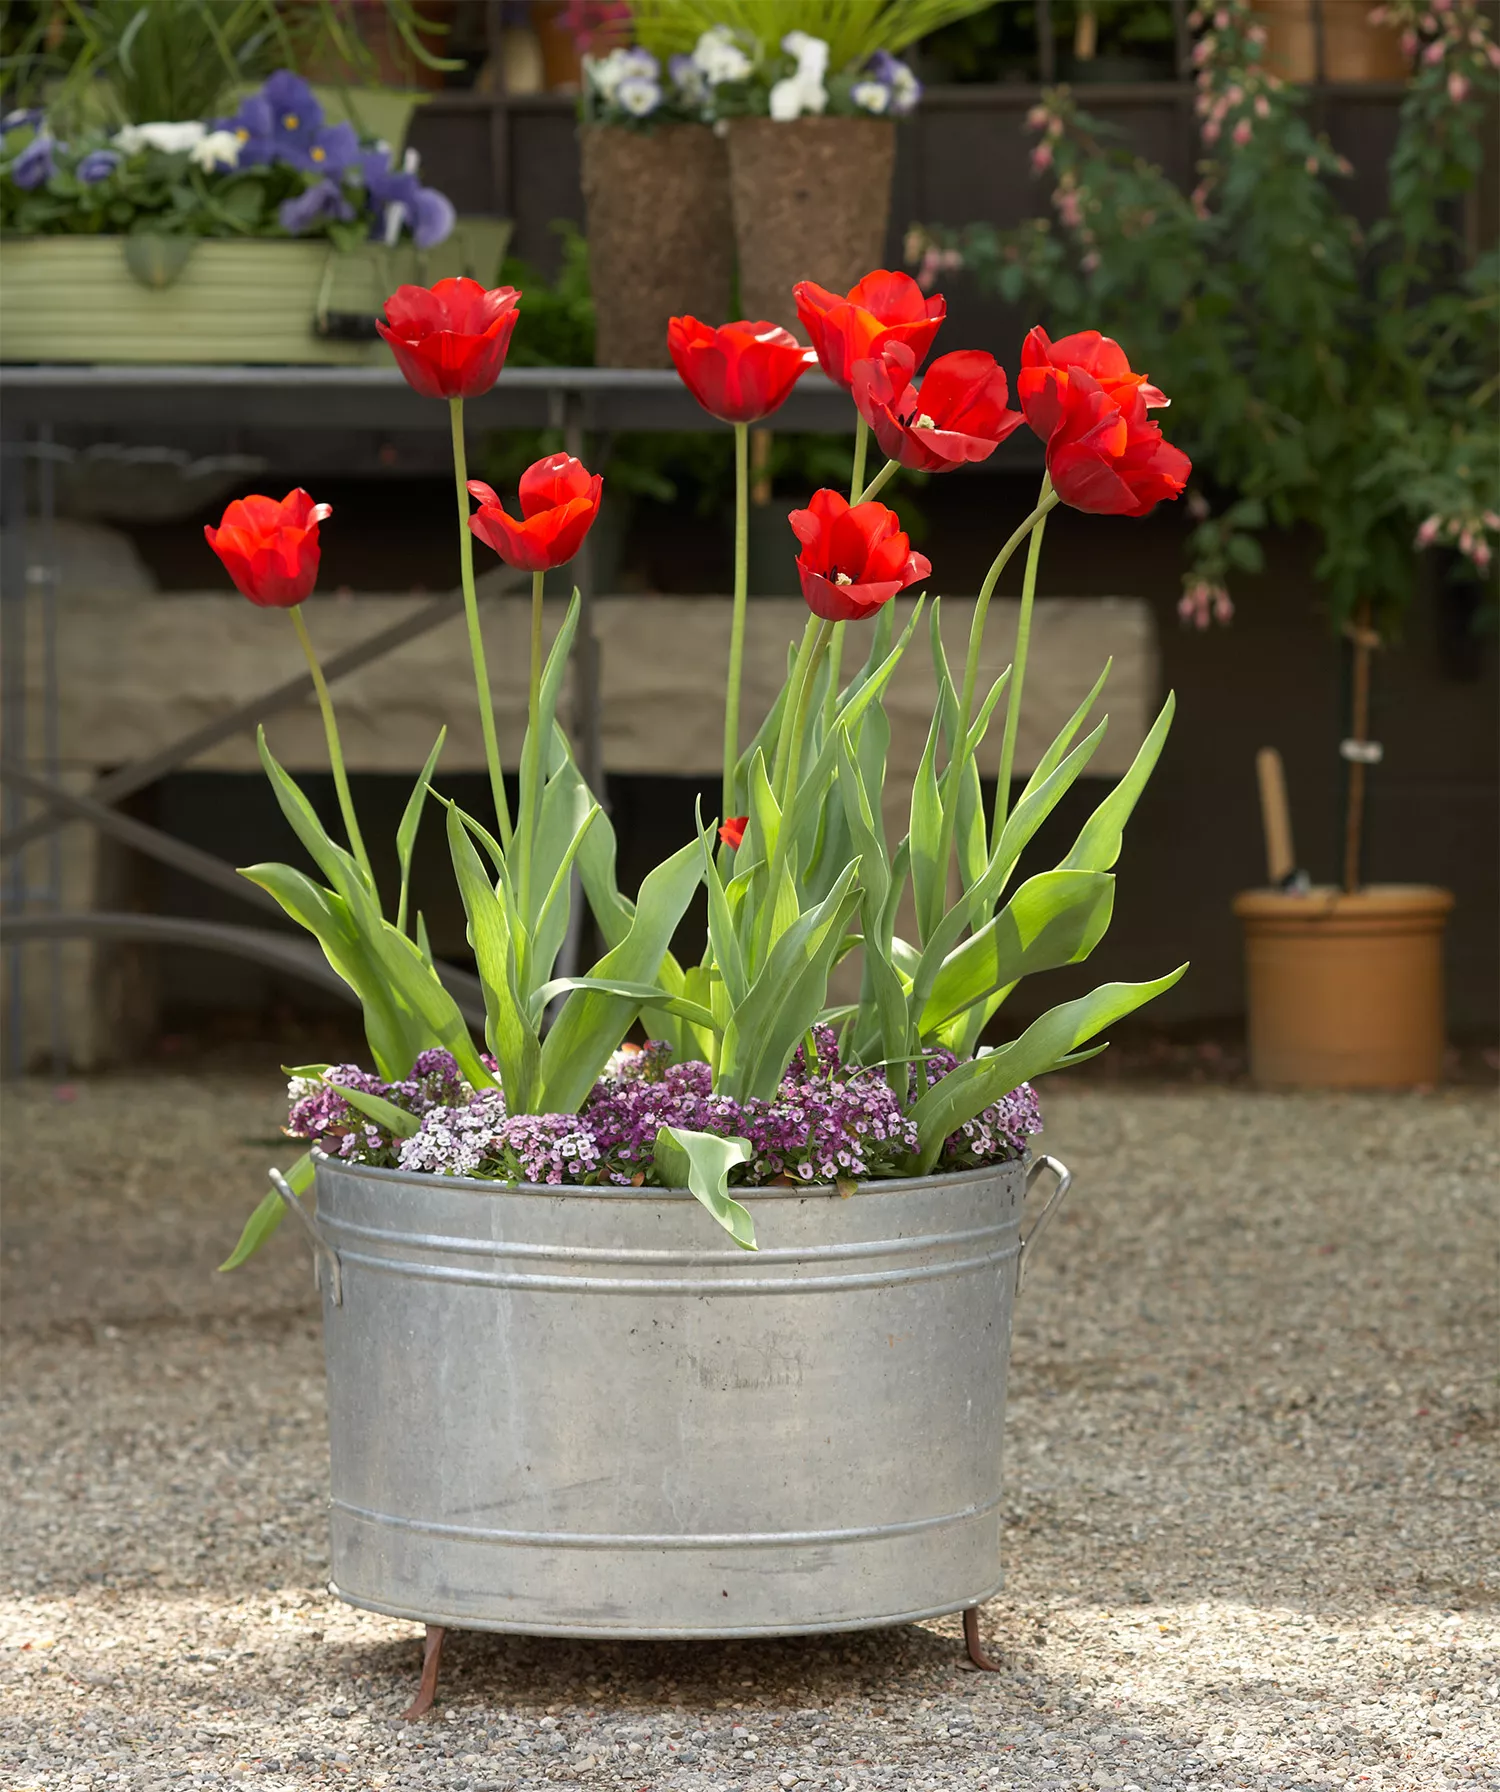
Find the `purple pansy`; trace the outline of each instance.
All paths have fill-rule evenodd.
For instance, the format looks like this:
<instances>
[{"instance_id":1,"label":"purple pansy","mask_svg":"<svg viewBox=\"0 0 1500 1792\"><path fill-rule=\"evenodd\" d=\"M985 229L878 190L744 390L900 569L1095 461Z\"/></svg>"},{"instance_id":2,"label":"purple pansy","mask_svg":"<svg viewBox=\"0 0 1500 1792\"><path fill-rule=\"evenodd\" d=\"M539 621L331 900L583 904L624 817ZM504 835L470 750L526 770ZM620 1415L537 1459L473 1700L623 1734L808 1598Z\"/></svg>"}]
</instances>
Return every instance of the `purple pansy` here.
<instances>
[{"instance_id":1,"label":"purple pansy","mask_svg":"<svg viewBox=\"0 0 1500 1792\"><path fill-rule=\"evenodd\" d=\"M293 235L301 234L326 221L348 222L354 215L353 207L339 185L330 179L323 179L316 182L299 195L284 201L278 206L278 219L283 229Z\"/></svg>"},{"instance_id":2,"label":"purple pansy","mask_svg":"<svg viewBox=\"0 0 1500 1792\"><path fill-rule=\"evenodd\" d=\"M418 248L426 250L447 239L456 220L456 212L448 198L434 189L424 188L417 177L418 159L414 151L408 151L401 167L392 167L388 151L380 146L360 155L360 169L373 213L371 235L393 244L403 229L409 229Z\"/></svg>"},{"instance_id":3,"label":"purple pansy","mask_svg":"<svg viewBox=\"0 0 1500 1792\"><path fill-rule=\"evenodd\" d=\"M119 152L105 148L98 148L87 153L77 162L75 173L80 182L89 185L97 184L109 178L119 167L122 159Z\"/></svg>"},{"instance_id":4,"label":"purple pansy","mask_svg":"<svg viewBox=\"0 0 1500 1792\"><path fill-rule=\"evenodd\" d=\"M321 105L306 81L291 71L282 69L268 77L261 90L270 112L270 148L272 158L311 170L309 153L323 127L324 117Z\"/></svg>"},{"instance_id":5,"label":"purple pansy","mask_svg":"<svg viewBox=\"0 0 1500 1792\"><path fill-rule=\"evenodd\" d=\"M51 179L56 172L55 153L64 146L43 132L23 148L10 168L9 173L15 185L25 190L35 189Z\"/></svg>"},{"instance_id":6,"label":"purple pansy","mask_svg":"<svg viewBox=\"0 0 1500 1792\"><path fill-rule=\"evenodd\" d=\"M211 127L215 130L228 130L236 136L241 146L237 165L240 169L266 165L272 160L275 150L275 123L272 105L263 91L245 97L232 117L216 120Z\"/></svg>"}]
</instances>

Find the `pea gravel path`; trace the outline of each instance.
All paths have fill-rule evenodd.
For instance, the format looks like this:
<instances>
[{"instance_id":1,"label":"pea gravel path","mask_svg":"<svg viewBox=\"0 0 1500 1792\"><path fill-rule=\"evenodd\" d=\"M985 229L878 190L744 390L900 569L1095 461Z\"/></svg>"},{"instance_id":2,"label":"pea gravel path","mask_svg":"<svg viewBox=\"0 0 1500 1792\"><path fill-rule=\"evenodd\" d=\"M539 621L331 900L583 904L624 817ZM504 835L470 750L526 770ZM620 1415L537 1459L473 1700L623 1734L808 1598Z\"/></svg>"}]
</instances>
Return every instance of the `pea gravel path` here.
<instances>
[{"instance_id":1,"label":"pea gravel path","mask_svg":"<svg viewBox=\"0 0 1500 1792\"><path fill-rule=\"evenodd\" d=\"M63 1101L43 1083L7 1095L3 1522L0 1526L0 1792L211 1786L397 1788L516 1792L557 1783L643 1792L866 1788L1114 1789L1500 1787L1500 1529L1496 1525L1496 1108L1477 1091L1397 1098L1275 1097L1232 1090L1053 1088L1047 1140L1079 1173L1072 1204L1041 1250L1018 1316L1008 1452L1010 1589L984 1613L1004 1674L968 1670L951 1620L858 1637L717 1646L583 1644L467 1634L452 1639L435 1717L409 1728L393 1721L415 1688L415 1627L350 1611L327 1598L321 1357L307 1266L288 1228L237 1278L211 1275L274 1152L275 1089L243 1078L148 1078L85 1083Z\"/></svg>"}]
</instances>

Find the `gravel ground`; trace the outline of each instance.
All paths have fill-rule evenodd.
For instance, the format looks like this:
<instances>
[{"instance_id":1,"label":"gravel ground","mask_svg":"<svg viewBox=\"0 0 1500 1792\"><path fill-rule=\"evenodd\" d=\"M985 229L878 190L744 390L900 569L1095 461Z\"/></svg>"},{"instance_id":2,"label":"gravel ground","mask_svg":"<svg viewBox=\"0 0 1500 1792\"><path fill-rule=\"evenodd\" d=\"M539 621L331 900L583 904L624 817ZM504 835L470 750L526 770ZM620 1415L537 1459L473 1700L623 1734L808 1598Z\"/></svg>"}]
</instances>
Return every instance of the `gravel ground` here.
<instances>
[{"instance_id":1,"label":"gravel ground","mask_svg":"<svg viewBox=\"0 0 1500 1792\"><path fill-rule=\"evenodd\" d=\"M1496 1115L1493 1096L1472 1091L1398 1098L1276 1097L1240 1091L1053 1087L1046 1143L1078 1172L1074 1197L1039 1253L1018 1313L1009 1444L1009 1588L983 1615L1001 1675L969 1670L952 1620L851 1637L716 1646L591 1644L467 1634L450 1639L437 1711L424 1724L398 1724L419 1666L416 1627L348 1610L326 1596L325 1457L319 1335L307 1263L289 1229L235 1278L212 1276L275 1153L275 1087L237 1077L156 1077L81 1084L68 1101L37 1083L6 1096L5 1523L0 1529L0 1792L247 1785L524 1790L550 1782L657 1792L773 1792L787 1787L1073 1789L1500 1787L1500 1570L1497 1566Z\"/></svg>"}]
</instances>

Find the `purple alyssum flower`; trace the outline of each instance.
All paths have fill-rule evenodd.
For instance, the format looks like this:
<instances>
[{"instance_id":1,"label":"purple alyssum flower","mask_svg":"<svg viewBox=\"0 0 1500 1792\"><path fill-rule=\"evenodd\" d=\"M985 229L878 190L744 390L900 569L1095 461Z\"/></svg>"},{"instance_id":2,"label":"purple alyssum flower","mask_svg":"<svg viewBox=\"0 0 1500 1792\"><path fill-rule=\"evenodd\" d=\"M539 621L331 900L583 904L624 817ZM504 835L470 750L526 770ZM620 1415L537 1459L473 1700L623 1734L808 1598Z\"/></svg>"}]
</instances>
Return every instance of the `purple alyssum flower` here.
<instances>
[{"instance_id":1,"label":"purple alyssum flower","mask_svg":"<svg viewBox=\"0 0 1500 1792\"><path fill-rule=\"evenodd\" d=\"M418 1054L409 1078L392 1084L352 1063L329 1066L321 1076L292 1077L288 1090L290 1109L286 1132L294 1138L315 1141L346 1160L394 1165L399 1141L348 1102L335 1084L377 1096L420 1117L438 1108L467 1101L473 1094L449 1052L437 1048Z\"/></svg>"},{"instance_id":2,"label":"purple alyssum flower","mask_svg":"<svg viewBox=\"0 0 1500 1792\"><path fill-rule=\"evenodd\" d=\"M619 1051L578 1115L509 1116L499 1090L470 1093L447 1058L442 1074L416 1090L413 1082L387 1086L347 1065L326 1073L331 1079L376 1092L425 1117L417 1135L395 1142L346 1108L325 1083L302 1095L288 1130L305 1138L323 1125L343 1156L360 1156L372 1136L379 1161L425 1172L534 1183L639 1186L654 1179L655 1140L662 1125L748 1139L753 1155L733 1180L749 1187L776 1182L811 1185L899 1176L917 1147L917 1131L882 1075L870 1069L844 1070L833 1029L818 1026L794 1056L774 1101L739 1102L713 1093L711 1071L703 1062L672 1063L665 1044ZM946 1139L940 1167L956 1170L1019 1159L1041 1124L1034 1092L1024 1083ZM926 1060L926 1079L939 1080L959 1063L951 1052L936 1052ZM911 1094L919 1092L914 1066Z\"/></svg>"}]
</instances>

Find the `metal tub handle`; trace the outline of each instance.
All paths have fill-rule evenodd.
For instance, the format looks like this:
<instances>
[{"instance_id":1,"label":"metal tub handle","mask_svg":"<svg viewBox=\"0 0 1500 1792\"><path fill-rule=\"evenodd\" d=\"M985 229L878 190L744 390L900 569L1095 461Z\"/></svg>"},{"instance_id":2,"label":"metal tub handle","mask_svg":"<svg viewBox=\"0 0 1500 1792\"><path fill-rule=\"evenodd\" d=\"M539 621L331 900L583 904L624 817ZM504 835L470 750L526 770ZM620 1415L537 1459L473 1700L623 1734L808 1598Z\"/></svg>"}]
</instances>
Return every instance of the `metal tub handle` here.
<instances>
[{"instance_id":1,"label":"metal tub handle","mask_svg":"<svg viewBox=\"0 0 1500 1792\"><path fill-rule=\"evenodd\" d=\"M270 1169L269 1174L273 1186L286 1206L295 1216L307 1234L314 1253L315 1279L321 1288L321 1267L326 1264L333 1305L342 1306L342 1284L341 1261L338 1253L321 1232L314 1218L303 1205L282 1174L277 1169Z\"/></svg>"},{"instance_id":2,"label":"metal tub handle","mask_svg":"<svg viewBox=\"0 0 1500 1792\"><path fill-rule=\"evenodd\" d=\"M1018 1250L1016 1292L1020 1291L1028 1252L1068 1193L1073 1179L1072 1172L1058 1159L1049 1155L1043 1155L1032 1163L1026 1177L1026 1191L1028 1195L1037 1177L1046 1169L1056 1178L1056 1186L1028 1232L1021 1238ZM307 1224L313 1225L309 1217Z\"/></svg>"}]
</instances>

